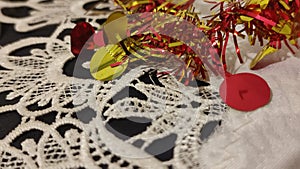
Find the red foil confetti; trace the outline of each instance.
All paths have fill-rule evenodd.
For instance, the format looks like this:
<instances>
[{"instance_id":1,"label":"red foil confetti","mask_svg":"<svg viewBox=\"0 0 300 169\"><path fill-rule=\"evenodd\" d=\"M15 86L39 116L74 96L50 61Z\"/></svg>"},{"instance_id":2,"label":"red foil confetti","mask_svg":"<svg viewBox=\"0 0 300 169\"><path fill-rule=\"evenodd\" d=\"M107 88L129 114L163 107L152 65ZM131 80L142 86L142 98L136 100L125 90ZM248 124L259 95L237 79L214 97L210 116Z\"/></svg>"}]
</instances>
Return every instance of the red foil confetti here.
<instances>
[{"instance_id":1,"label":"red foil confetti","mask_svg":"<svg viewBox=\"0 0 300 169\"><path fill-rule=\"evenodd\" d=\"M238 73L240 74L236 74L232 75L228 74L223 82L220 87L220 95L224 102L231 107L242 111L252 111L257 109L269 103L271 99L271 92L270 88L264 79L254 74L246 73Z\"/></svg>"},{"instance_id":2,"label":"red foil confetti","mask_svg":"<svg viewBox=\"0 0 300 169\"><path fill-rule=\"evenodd\" d=\"M83 47L87 41L95 32L94 28L88 23L86 22L80 22L79 24L78 22L71 32L71 52L76 56L78 56L80 53Z\"/></svg>"}]
</instances>

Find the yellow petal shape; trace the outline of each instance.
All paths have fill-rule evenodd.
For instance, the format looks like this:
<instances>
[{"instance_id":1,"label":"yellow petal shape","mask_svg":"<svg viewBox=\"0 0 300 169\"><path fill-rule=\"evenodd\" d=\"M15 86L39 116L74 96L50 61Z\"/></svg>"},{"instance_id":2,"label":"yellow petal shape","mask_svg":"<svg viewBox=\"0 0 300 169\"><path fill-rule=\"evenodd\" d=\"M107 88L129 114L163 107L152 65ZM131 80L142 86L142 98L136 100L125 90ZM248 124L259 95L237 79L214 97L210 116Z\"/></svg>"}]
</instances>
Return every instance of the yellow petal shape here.
<instances>
[{"instance_id":1,"label":"yellow petal shape","mask_svg":"<svg viewBox=\"0 0 300 169\"><path fill-rule=\"evenodd\" d=\"M119 45L107 45L107 46L100 48L93 56L90 62L90 72L93 77L98 80L105 81L109 81L114 79L120 76L126 69L128 65L128 59L126 58L126 54L123 50Z\"/></svg>"},{"instance_id":2,"label":"yellow petal shape","mask_svg":"<svg viewBox=\"0 0 300 169\"><path fill-rule=\"evenodd\" d=\"M249 4L259 4L262 9L265 9L269 3L270 0L249 0L248 3Z\"/></svg>"},{"instance_id":3,"label":"yellow petal shape","mask_svg":"<svg viewBox=\"0 0 300 169\"><path fill-rule=\"evenodd\" d=\"M282 0L279 0L279 2L286 10L290 10L291 9L288 4L285 4L287 3Z\"/></svg>"},{"instance_id":4,"label":"yellow petal shape","mask_svg":"<svg viewBox=\"0 0 300 169\"><path fill-rule=\"evenodd\" d=\"M127 36L128 20L125 14L124 13L120 11L116 11L111 14L106 21L103 26L103 31L104 29L105 36L108 41L109 44L115 44L128 37Z\"/></svg>"},{"instance_id":5,"label":"yellow petal shape","mask_svg":"<svg viewBox=\"0 0 300 169\"><path fill-rule=\"evenodd\" d=\"M278 49L272 47L268 45L266 45L256 56L252 61L250 64L250 68L253 69L257 64L259 62L266 56L277 51Z\"/></svg>"},{"instance_id":6,"label":"yellow petal shape","mask_svg":"<svg viewBox=\"0 0 300 169\"><path fill-rule=\"evenodd\" d=\"M244 15L240 16L240 18L243 22L244 21L248 22L253 20L254 18L247 16L242 16Z\"/></svg>"},{"instance_id":7,"label":"yellow petal shape","mask_svg":"<svg viewBox=\"0 0 300 169\"><path fill-rule=\"evenodd\" d=\"M139 5L148 4L153 2L150 0L134 0L136 1L132 1L126 4L127 9L128 8Z\"/></svg>"},{"instance_id":8,"label":"yellow petal shape","mask_svg":"<svg viewBox=\"0 0 300 169\"><path fill-rule=\"evenodd\" d=\"M292 31L292 28L290 24L288 23L283 24L285 25L280 25L281 27L278 27L279 25L277 26L272 28L272 30L276 31L278 33L285 35L291 35Z\"/></svg>"}]
</instances>

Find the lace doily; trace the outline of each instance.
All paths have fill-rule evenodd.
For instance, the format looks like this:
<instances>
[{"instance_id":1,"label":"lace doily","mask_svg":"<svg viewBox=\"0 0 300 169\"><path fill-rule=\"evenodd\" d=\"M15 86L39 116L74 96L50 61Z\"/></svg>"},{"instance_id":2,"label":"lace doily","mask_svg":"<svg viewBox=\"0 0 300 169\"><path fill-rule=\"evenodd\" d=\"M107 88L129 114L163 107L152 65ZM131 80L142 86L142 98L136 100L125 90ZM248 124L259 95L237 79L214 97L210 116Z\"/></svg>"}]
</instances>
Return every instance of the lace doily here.
<instances>
[{"instance_id":1,"label":"lace doily","mask_svg":"<svg viewBox=\"0 0 300 169\"><path fill-rule=\"evenodd\" d=\"M220 99L216 89L212 86L192 87L184 87L172 77L163 78L159 80L161 85L147 82L140 77L151 76L151 68L142 66L130 71L119 79L106 83L64 74L64 68L68 62L75 59L70 50L70 38L66 32L76 25L72 22L77 19L84 19L98 27L98 19L105 18L109 12L102 12L105 14L94 17L89 17L84 15L83 5L92 1L67 1L61 0L47 1L30 0L18 2L1 1L1 9L7 8L26 7L34 9L27 17L16 19L1 13L0 20L7 23L14 23L17 31L23 32L30 31L43 26L55 23L59 25L50 37L28 37L2 47L0 51L2 69L0 73L0 92L7 92L6 100L11 102L0 107L0 115L15 116L18 120L15 125L0 142L0 168L129 168L200 168L199 152L201 151L203 142L208 136L212 127L218 125L227 109ZM114 128L122 119L137 118L148 120L144 129L131 135L127 135L126 139L118 137ZM138 97L127 97L116 99L117 95L129 88L132 88L148 99L142 99ZM105 9L110 7L112 3L101 3L97 9ZM164 146L170 144L168 148L155 148L160 145ZM157 150L165 150L161 152L153 152L151 147ZM159 155L168 152L168 158ZM162 140L172 140L163 144ZM149 105L150 98L153 104Z\"/></svg>"},{"instance_id":2,"label":"lace doily","mask_svg":"<svg viewBox=\"0 0 300 169\"><path fill-rule=\"evenodd\" d=\"M0 14L0 22L5 23L11 23L15 25L15 29L20 32L26 32L30 31L49 25L54 24L58 24L70 17L71 18L79 18L89 13L99 12L99 9L103 9L107 8L111 10L115 8L111 1L97 5L97 8L91 8L88 10L83 8L89 4L99 2L94 0L23 0L14 2L14 1L5 0L0 2L0 8L2 12ZM103 15L98 15L93 18L100 19L107 18L110 13L106 11L99 13ZM23 8L25 8L26 12L25 13Z\"/></svg>"},{"instance_id":3,"label":"lace doily","mask_svg":"<svg viewBox=\"0 0 300 169\"><path fill-rule=\"evenodd\" d=\"M156 80L150 81L152 69L146 66L142 66L130 71L119 79L108 83L104 83L67 74L65 70L69 63L76 60L70 52L68 31L74 27L75 20L85 20L98 27L101 19L107 17L113 7L111 2L101 3L96 9L97 16L86 16L86 5L95 2L90 0L81 1L49 0L31 0L9 1L0 1L0 22L14 24L16 30L20 32L29 32L48 25L55 24L59 25L50 37L29 37L6 45L0 49L0 93L1 97L5 96L5 103L0 102L0 129L1 133L0 148L0 168L145 168L185 168L216 169L220 168L231 169L298 169L300 147L298 146L300 138L298 130L299 124L299 109L298 102L300 95L297 81L300 80L299 59L295 58L287 58L290 54L284 49L270 57L284 61L255 72L264 77L271 87L273 92L272 102L268 105L251 113L243 113L230 109L229 112L219 98L217 90L214 85L197 88L190 87L184 88L171 77L159 78L159 85ZM242 51L248 51L244 55L250 58L254 56L260 47L248 48L245 39L241 44ZM246 66L242 66L238 69L234 65L228 71L233 72L249 71ZM18 16L18 12L22 13L22 8L33 9L32 12ZM139 93L139 97L131 97L129 89ZM230 57L227 65L233 65L237 62ZM212 136L208 137L214 126L219 126ZM202 1L196 1L196 8L202 8ZM125 133L138 128L142 128L137 133ZM164 111L158 107L172 104ZM15 16L8 13L10 9L17 11ZM149 106L149 99L155 100ZM80 63L81 70L87 71ZM142 125L134 124L141 121ZM125 97L119 95L125 92ZM192 115L188 112L197 112Z\"/></svg>"}]
</instances>

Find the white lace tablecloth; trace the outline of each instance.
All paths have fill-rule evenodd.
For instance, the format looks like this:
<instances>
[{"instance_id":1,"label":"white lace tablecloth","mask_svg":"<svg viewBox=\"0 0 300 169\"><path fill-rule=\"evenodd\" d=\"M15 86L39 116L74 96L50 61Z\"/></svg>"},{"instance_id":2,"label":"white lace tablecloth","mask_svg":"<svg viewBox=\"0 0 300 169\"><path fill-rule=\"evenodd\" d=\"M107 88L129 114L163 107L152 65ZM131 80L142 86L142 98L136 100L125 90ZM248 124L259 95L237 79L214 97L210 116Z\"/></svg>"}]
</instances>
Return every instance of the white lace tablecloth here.
<instances>
[{"instance_id":1,"label":"white lace tablecloth","mask_svg":"<svg viewBox=\"0 0 300 169\"><path fill-rule=\"evenodd\" d=\"M217 93L218 89L214 85L198 88L185 88L171 78L160 81L165 87L145 83L138 79L150 69L143 66L131 71L117 80L107 83L65 75L63 70L67 62L75 58L70 51L70 36L64 32L73 28L75 21L84 20L92 23L94 27L99 27L99 20L107 17L114 8L111 2L104 2L97 6L97 16L89 16L83 7L94 0L39 0L7 1L0 1L0 9L25 7L33 9L28 15L20 18L8 16L2 11L0 15L0 22L14 25L15 31L27 33L52 24L58 25L53 33L48 37L29 37L7 44L0 49L1 64L0 77L0 92L8 92L7 100L19 100L14 103L0 106L0 114L11 114L20 116L20 121L0 142L0 168L113 168L154 168L245 169L300 169L298 162L300 158L300 134L298 130L300 109L298 102L300 98L299 84L300 72L298 65L300 61L297 57L291 57L285 48L281 52L271 55L275 60L284 58L285 60L256 71L250 71L263 77L269 84L272 89L272 101L267 106L252 112L247 113L225 108ZM125 140L121 139L113 134L106 126L109 120L130 117L145 117L151 120L151 124L142 132ZM147 101L131 98L125 98L114 103L108 101L129 86L141 92L149 98L156 100L159 108L159 101L166 96L171 105L179 105L187 95L190 101L201 103L198 107L174 108L166 112L156 107L147 107ZM172 159L164 160L160 159L147 151L147 147L155 142L175 134ZM247 62L258 52L259 46L249 48L246 42L242 41L242 49ZM221 123L210 137L206 139L202 138L204 126L216 121ZM247 64L241 66L229 57L230 71L235 72L249 71ZM78 116L78 112L92 112L97 114L87 122L83 123ZM28 47L31 49L27 54L20 56L17 51ZM196 1L195 5L197 9L206 9L202 1ZM145 139L142 146L134 146L136 141ZM105 120L101 115L103 108L107 107L105 113ZM37 110L30 109L31 105L39 106ZM142 112L152 112L151 116ZM197 112L191 115L186 112ZM120 109L127 110L125 114ZM132 111L139 106L138 110Z\"/></svg>"}]
</instances>

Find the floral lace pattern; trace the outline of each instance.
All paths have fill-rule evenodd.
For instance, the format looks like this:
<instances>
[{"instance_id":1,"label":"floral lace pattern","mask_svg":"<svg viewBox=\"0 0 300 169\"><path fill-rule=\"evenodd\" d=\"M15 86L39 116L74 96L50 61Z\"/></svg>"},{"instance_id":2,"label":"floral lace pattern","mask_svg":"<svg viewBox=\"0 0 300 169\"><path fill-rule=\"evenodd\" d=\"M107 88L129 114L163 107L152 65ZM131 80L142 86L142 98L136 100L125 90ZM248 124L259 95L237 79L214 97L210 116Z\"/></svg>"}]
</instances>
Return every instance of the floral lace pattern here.
<instances>
[{"instance_id":1,"label":"floral lace pattern","mask_svg":"<svg viewBox=\"0 0 300 169\"><path fill-rule=\"evenodd\" d=\"M76 60L70 51L70 38L67 32L74 27L76 20L86 20L96 27L107 17L113 7L111 1L101 3L92 11L86 13L86 5L96 1L90 0L77 0L73 1L59 0L23 0L13 1L5 0L0 2L0 22L12 24L18 32L29 32L53 24L58 25L50 37L28 37L8 44L0 48L0 99L5 95L5 104L0 102L0 133L7 133L0 139L0 168L105 168L115 169L120 168L152 168L241 169L298 169L300 148L298 145L300 137L299 132L299 97L298 82L300 78L298 58L287 58L291 55L284 49L272 56L276 61L286 60L255 72L265 78L272 89L273 95L272 102L268 105L251 113L243 113L227 108L220 99L215 86L184 87L171 76L156 79L152 78L153 68L143 65L128 72L118 79L106 83L69 75L64 72L69 62ZM246 39L239 44L241 48L247 48L245 56L252 58L258 50L254 47L248 48ZM250 71L244 65L239 68L229 66L229 72ZM32 9L30 13L16 16L25 7ZM214 133L207 139L211 129L221 124ZM133 128L143 128L134 133L125 133ZM228 65L235 65L235 58L229 58ZM7 9L12 9L18 12L14 15L8 14ZM139 98L130 94L131 90L139 93ZM80 64L81 70L86 71L87 64ZM202 1L196 1L196 9L202 5ZM234 44L229 42L229 46L234 54ZM121 121L127 118L126 125ZM143 125L137 125L133 122L139 122ZM1 125L5 121L6 126Z\"/></svg>"},{"instance_id":2,"label":"floral lace pattern","mask_svg":"<svg viewBox=\"0 0 300 169\"><path fill-rule=\"evenodd\" d=\"M69 47L70 37L63 33L75 27L73 21L77 19L84 19L92 23L95 27L99 26L98 19L107 17L108 13L107 8L113 9L111 2L98 4L97 10L105 9L102 15L92 16L86 16L83 5L92 1L73 1L57 0L51 1L33 0L15 2L5 1L0 2L1 8L18 7L28 7L34 9L29 16L17 19L6 15L2 12L0 16L0 21L15 24L16 31L27 32L51 24L60 24L50 37L28 37L4 46L0 50L2 71L0 69L0 92L8 92L7 100L18 100L17 102L0 107L0 114L8 113L15 114L20 117L20 121L0 142L0 168L122 168L200 168L199 153L204 140L203 131L206 125L212 122L219 123L227 109L213 86L193 87L185 87L170 76L160 79L161 86L153 83L147 83L141 80L141 76L151 75L151 68L142 66L130 71L119 79L104 83L90 79L84 79L64 74L63 69L67 62L74 59ZM145 130L125 139L118 138L113 131L109 130L110 121L133 117L147 118L149 123ZM164 151L171 150L173 155L170 159L162 160L155 156L165 152L151 152L148 147L165 137L172 137L174 144ZM131 88L146 96L146 100L135 97L125 97L121 99L114 99L117 95L127 88ZM82 113L96 112L92 118L83 123L81 117ZM26 54L21 55L15 51L30 49Z\"/></svg>"},{"instance_id":3,"label":"floral lace pattern","mask_svg":"<svg viewBox=\"0 0 300 169\"><path fill-rule=\"evenodd\" d=\"M107 3L104 3L97 5L97 8L92 8L92 10L87 11L83 6L96 1L94 0L52 0L54 1L46 0L26 0L14 2L5 0L0 2L0 8L3 12L6 9L13 9L17 13L21 11L17 11L22 7L30 8L29 14L25 14L20 16L11 16L4 13L0 13L0 22L6 23L10 23L15 24L15 29L20 32L26 32L30 31L49 25L54 24L58 24L65 20L69 17L72 18L76 18L84 16L85 14L94 12L94 10L107 8L114 9L114 7L111 2ZM99 19L107 17L109 13L104 11L103 15L95 16L95 18Z\"/></svg>"}]
</instances>

